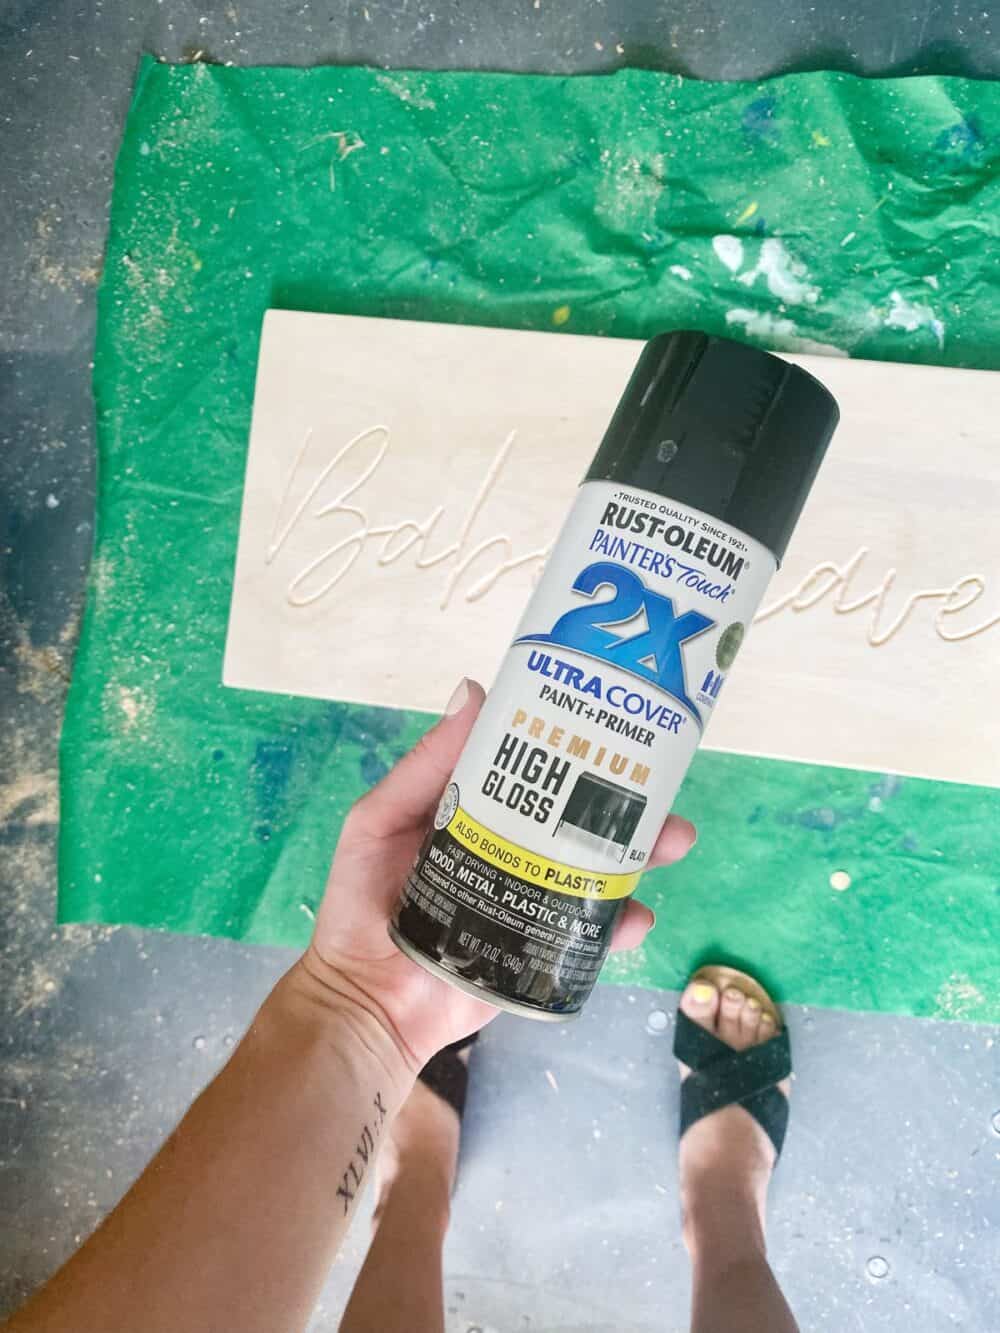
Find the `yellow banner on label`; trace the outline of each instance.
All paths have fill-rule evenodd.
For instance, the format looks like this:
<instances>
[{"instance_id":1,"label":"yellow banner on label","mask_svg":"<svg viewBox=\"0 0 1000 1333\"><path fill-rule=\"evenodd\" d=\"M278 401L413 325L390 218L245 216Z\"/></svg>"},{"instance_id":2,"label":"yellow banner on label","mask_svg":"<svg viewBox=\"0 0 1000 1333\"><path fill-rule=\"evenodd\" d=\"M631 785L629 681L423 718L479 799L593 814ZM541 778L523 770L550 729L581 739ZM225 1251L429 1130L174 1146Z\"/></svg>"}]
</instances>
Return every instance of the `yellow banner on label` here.
<instances>
[{"instance_id":1,"label":"yellow banner on label","mask_svg":"<svg viewBox=\"0 0 1000 1333\"><path fill-rule=\"evenodd\" d=\"M500 836L477 821L459 806L446 828L453 839L489 863L541 888L576 897L597 900L614 900L628 897L633 893L641 876L641 871L625 874L583 870L530 851Z\"/></svg>"}]
</instances>

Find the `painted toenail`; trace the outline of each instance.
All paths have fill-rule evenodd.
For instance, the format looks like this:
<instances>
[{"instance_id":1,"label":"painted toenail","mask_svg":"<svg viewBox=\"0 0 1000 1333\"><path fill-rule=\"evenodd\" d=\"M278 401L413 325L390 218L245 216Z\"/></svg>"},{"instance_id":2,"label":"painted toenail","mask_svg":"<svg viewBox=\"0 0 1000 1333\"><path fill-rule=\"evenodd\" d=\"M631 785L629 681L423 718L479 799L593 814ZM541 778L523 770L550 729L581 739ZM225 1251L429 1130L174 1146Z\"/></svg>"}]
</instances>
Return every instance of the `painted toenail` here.
<instances>
[{"instance_id":1,"label":"painted toenail","mask_svg":"<svg viewBox=\"0 0 1000 1333\"><path fill-rule=\"evenodd\" d=\"M761 1009L760 1001L755 997L751 996L747 998L746 1003L748 1008L754 1011Z\"/></svg>"},{"instance_id":2,"label":"painted toenail","mask_svg":"<svg viewBox=\"0 0 1000 1333\"><path fill-rule=\"evenodd\" d=\"M774 1025L774 1017L769 1013L766 1012L761 1015L761 1025Z\"/></svg>"},{"instance_id":3,"label":"painted toenail","mask_svg":"<svg viewBox=\"0 0 1000 1333\"><path fill-rule=\"evenodd\" d=\"M724 999L730 1003L742 1003L744 999L743 993L736 988L730 988L725 991Z\"/></svg>"},{"instance_id":4,"label":"painted toenail","mask_svg":"<svg viewBox=\"0 0 1000 1333\"><path fill-rule=\"evenodd\" d=\"M693 1001L699 1005L706 1005L712 1000L716 992L714 987L707 983L703 982L697 982L692 985L690 993Z\"/></svg>"}]
</instances>

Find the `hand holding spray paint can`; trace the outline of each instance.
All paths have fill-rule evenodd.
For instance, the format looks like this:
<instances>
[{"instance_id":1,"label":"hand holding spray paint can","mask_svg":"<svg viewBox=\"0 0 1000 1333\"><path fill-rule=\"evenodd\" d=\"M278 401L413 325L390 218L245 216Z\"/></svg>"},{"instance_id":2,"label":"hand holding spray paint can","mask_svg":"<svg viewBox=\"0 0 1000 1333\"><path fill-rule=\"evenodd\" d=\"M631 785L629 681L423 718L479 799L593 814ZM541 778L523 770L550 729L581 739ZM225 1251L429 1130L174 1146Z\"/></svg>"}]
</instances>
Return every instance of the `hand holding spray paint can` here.
<instances>
[{"instance_id":1,"label":"hand holding spray paint can","mask_svg":"<svg viewBox=\"0 0 1000 1333\"><path fill-rule=\"evenodd\" d=\"M791 535L839 417L830 392L806 372L768 353L699 333L675 331L647 343L537 586L407 879L390 931L398 946L424 968L478 997L522 1015L558 1021L580 1012L606 957L616 919L633 891L711 715L738 650Z\"/></svg>"}]
</instances>

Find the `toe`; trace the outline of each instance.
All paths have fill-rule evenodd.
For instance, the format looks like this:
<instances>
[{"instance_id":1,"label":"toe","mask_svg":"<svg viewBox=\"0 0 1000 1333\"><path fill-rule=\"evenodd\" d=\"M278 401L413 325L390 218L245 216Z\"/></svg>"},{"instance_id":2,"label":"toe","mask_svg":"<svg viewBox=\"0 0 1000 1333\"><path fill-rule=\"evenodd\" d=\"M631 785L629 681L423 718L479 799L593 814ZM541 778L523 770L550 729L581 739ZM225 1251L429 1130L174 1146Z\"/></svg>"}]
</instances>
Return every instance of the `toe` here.
<instances>
[{"instance_id":1,"label":"toe","mask_svg":"<svg viewBox=\"0 0 1000 1333\"><path fill-rule=\"evenodd\" d=\"M711 1031L715 1030L720 998L717 988L708 981L700 979L689 983L681 997L680 1006L688 1018Z\"/></svg>"},{"instance_id":2,"label":"toe","mask_svg":"<svg viewBox=\"0 0 1000 1333\"><path fill-rule=\"evenodd\" d=\"M737 987L729 986L723 991L720 1003L717 1027L718 1036L727 1044L736 1049L743 1049L747 1044L741 1035L741 1017L745 1002L745 996Z\"/></svg>"},{"instance_id":3,"label":"toe","mask_svg":"<svg viewBox=\"0 0 1000 1333\"><path fill-rule=\"evenodd\" d=\"M748 996L740 1014L740 1034L742 1042L746 1047L755 1044L759 1041L761 1010L760 1000L753 996Z\"/></svg>"}]
</instances>

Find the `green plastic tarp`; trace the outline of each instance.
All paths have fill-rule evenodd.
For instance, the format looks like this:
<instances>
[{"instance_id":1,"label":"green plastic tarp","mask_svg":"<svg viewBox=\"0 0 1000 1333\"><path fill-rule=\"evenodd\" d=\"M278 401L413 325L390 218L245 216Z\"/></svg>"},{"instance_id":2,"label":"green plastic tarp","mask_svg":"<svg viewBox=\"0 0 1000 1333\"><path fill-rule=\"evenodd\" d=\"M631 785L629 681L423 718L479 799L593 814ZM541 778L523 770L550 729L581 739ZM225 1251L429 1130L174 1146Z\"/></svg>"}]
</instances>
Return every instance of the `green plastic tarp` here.
<instances>
[{"instance_id":1,"label":"green plastic tarp","mask_svg":"<svg viewBox=\"0 0 1000 1333\"><path fill-rule=\"evenodd\" d=\"M96 554L63 735L59 916L299 945L307 938L341 820L348 807L415 739L430 719L415 714L224 689L221 673L261 316L269 306L634 337L692 325L773 347L990 368L1000 364L997 235L1000 206L1000 87L950 79L863 81L846 75L800 74L757 85L702 84L640 70L600 78L160 65L143 62L117 165L96 347L99 485ZM785 1000L981 1020L999 1018L1000 792L721 754L699 755L676 807L700 826L700 843L686 864L643 881L659 924L643 949L607 968L607 979L673 987L704 956L749 963ZM722 237L735 237L760 276L740 282ZM849 892L830 888L836 870L851 875ZM456 682L441 678L442 703Z\"/></svg>"}]
</instances>

